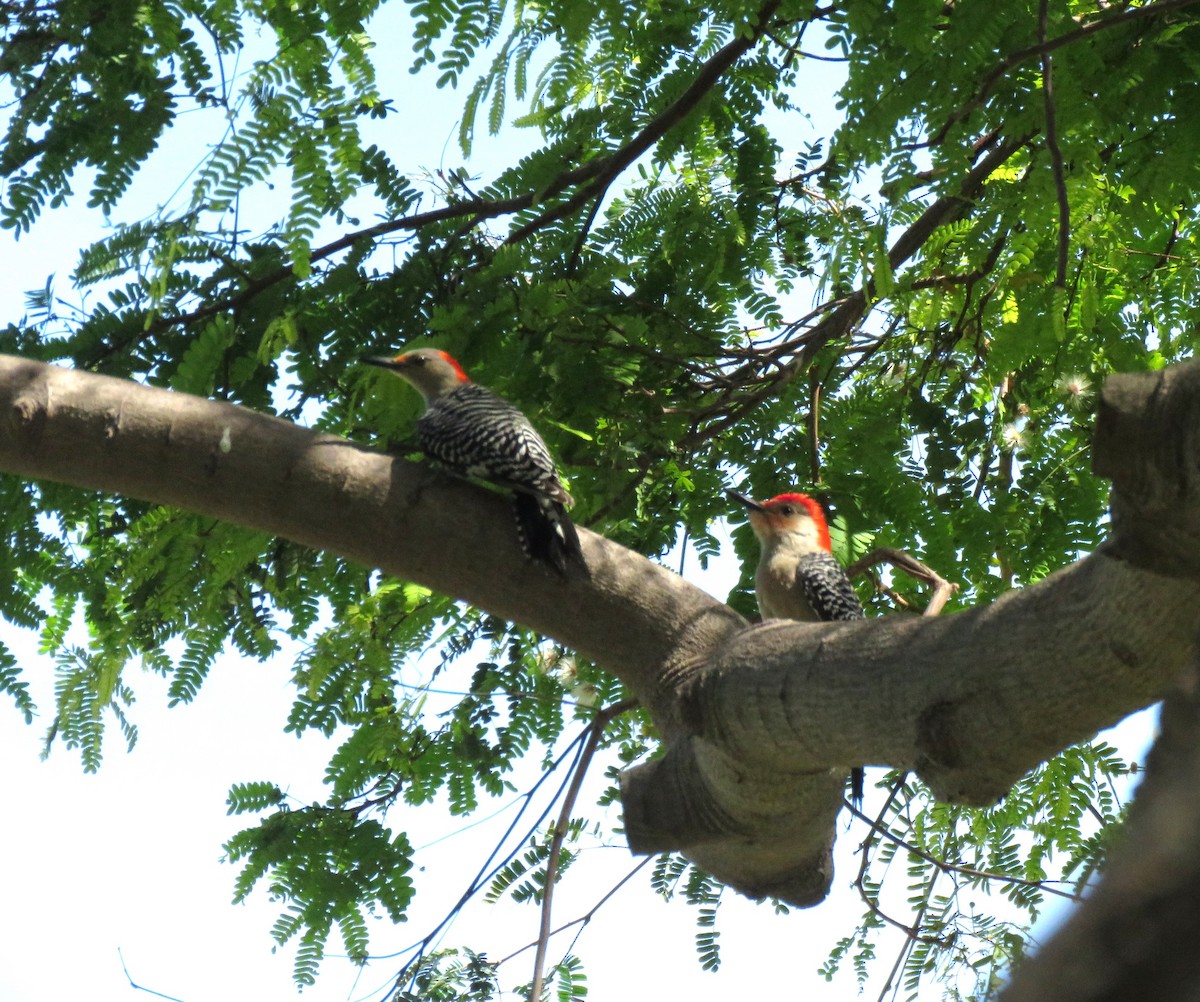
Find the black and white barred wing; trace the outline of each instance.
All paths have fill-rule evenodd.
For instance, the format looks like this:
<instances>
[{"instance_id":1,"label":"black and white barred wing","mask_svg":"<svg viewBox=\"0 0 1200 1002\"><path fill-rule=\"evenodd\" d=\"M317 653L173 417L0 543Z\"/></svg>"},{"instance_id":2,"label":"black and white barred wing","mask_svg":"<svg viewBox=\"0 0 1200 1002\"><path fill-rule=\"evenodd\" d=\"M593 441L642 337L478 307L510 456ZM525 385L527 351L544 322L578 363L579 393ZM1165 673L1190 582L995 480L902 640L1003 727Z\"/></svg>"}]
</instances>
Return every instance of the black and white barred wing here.
<instances>
[{"instance_id":1,"label":"black and white barred wing","mask_svg":"<svg viewBox=\"0 0 1200 1002\"><path fill-rule=\"evenodd\" d=\"M417 424L420 447L428 455L461 473L520 490L525 490L566 503L570 500L558 479L553 459L541 438L525 416L509 403L477 384L465 384L433 402Z\"/></svg>"}]
</instances>

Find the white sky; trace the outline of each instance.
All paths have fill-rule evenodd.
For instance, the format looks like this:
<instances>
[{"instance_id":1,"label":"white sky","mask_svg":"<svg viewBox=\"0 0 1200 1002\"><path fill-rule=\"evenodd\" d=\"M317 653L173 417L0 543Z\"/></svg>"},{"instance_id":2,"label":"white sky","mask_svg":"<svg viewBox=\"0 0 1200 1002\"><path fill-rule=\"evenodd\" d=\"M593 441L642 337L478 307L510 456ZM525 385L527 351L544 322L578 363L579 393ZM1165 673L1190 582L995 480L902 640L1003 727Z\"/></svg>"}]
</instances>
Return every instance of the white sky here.
<instances>
[{"instance_id":1,"label":"white sky","mask_svg":"<svg viewBox=\"0 0 1200 1002\"><path fill-rule=\"evenodd\" d=\"M36 638L0 621L0 637L16 652L44 715L29 728L0 696L0 802L7 806L2 843L7 863L0 914L0 998L8 1002L74 998L103 1002L151 997L131 987L117 957L120 949L132 979L145 989L190 1002L294 998L291 950L273 951L269 931L279 912L262 891L245 907L230 904L237 870L221 860L223 842L258 816L226 817L225 797L232 783L263 779L279 782L302 802L323 799L322 773L338 740L282 733L291 700L291 653L264 664L223 657L193 704L166 710L166 682L133 670L139 743L130 755L114 734L99 775L84 775L77 757L59 746L45 763L38 756L53 697L53 663L36 653ZM850 884L858 867L853 850L863 833L842 827L833 896L816 910L780 915L728 893L719 911L723 964L716 974L701 971L694 950L696 911L681 903L665 904L648 889L648 870L637 876L597 915L574 950L584 960L593 1000L687 997L694 1002L734 999L851 999L859 994L848 972L829 985L815 973L836 941L852 930L862 909ZM419 892L407 924L392 929L384 920L371 925L373 954L393 953L421 939L459 895L508 821L507 814L417 853ZM24 293L57 272L59 294L72 300L66 282L78 247L101 233L102 220L82 208L86 191L82 184L71 207L46 216L14 246L9 233L0 290L0 324L19 319ZM457 166L456 126L462 95L432 92L422 78L407 76L407 48L381 83L385 97L400 94L400 116L382 123L390 138L408 136L414 169ZM535 906L486 905L479 899L442 939L442 946L467 945L497 959L535 939L539 915ZM623 846L589 850L556 891L555 925L585 913L635 863ZM185 179L205 138L183 131L157 156L155 176L140 179L124 218L138 218L172 194ZM304 999L320 1002L378 997L399 962L380 959L362 973L331 955ZM438 810L399 808L388 816L418 848L470 824ZM527 142L509 134L494 142L479 132L471 170L485 174L512 161ZM690 559L687 577L724 599L737 575L731 554L703 575ZM1148 740L1153 721L1143 713L1118 740L1134 756ZM530 979L531 951L503 966L502 979L510 986ZM883 936L877 968L884 975L900 939ZM795 124L784 144L794 149L821 131ZM828 64L813 64L812 95L829 86ZM377 39L408 39L401 24L375 33ZM566 943L554 940L549 957L556 960Z\"/></svg>"}]
</instances>

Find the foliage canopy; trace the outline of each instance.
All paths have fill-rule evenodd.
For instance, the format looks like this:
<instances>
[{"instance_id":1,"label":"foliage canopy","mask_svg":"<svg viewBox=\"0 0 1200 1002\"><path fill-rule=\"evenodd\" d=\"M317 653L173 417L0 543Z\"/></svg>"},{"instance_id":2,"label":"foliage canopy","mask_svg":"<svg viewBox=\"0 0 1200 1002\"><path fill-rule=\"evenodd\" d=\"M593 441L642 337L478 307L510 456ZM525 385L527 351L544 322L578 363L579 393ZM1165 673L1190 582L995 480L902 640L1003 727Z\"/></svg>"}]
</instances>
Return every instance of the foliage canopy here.
<instances>
[{"instance_id":1,"label":"foliage canopy","mask_svg":"<svg viewBox=\"0 0 1200 1002\"><path fill-rule=\"evenodd\" d=\"M0 9L0 78L8 122L0 146L0 223L17 239L82 188L113 225L104 241L80 249L71 283L88 304L65 314L49 282L0 333L0 350L235 402L353 438L405 441L418 401L355 364L358 358L430 337L534 418L569 473L579 521L647 555L663 555L682 538L705 561L720 549L713 521L728 514L720 488L744 480L761 496L794 484L815 488L834 509L843 558L880 543L905 548L963 586L957 601L973 605L1045 576L1103 539L1107 486L1086 470L1092 391L1108 372L1159 367L1192 354L1200 228L1200 23L1191 0L1109 4L1086 0L834 0L550 4L417 0L404 8L361 0L143 3L61 0ZM11 624L37 631L60 667L51 733L96 769L107 719L135 738L126 671L136 662L169 678L174 701L193 699L222 648L266 659L284 634L304 642L289 728L348 734L329 766L327 802L298 809L269 781L232 789L230 812L267 814L228 844L242 896L264 879L285 905L274 936L303 941L295 976L311 982L334 927L355 959L368 957L366 913L405 914L410 845L383 822L387 805L446 798L457 814L511 788L511 770L623 695L614 679L527 634L408 583L381 579L334 557L186 513L4 476L0 611ZM900 841L881 840L859 883L870 909L830 960L866 967L883 871L894 855L906 861L915 938L905 959L905 986L970 963L984 988L1023 945L1018 925L959 909L955 888L987 880L1032 916L1052 875L1086 881L1121 810L1110 783L1129 769L1110 747L1091 744L1050 761L989 812L933 804L899 776L880 817ZM404 83L383 71L398 61L462 95L461 154L523 141L528 153L488 177L411 162ZM490 998L488 968L470 953L422 957L403 982L414 998ZM653 887L690 896L710 923L719 889L671 856L655 866ZM496 875L497 889L537 898L551 846L543 837ZM633 713L612 719L600 743L611 763L629 763L655 746ZM185 117L213 139L184 180L163 154ZM145 173L166 172L182 194L148 217L130 214ZM33 709L15 657L0 647L0 687L28 719ZM464 693L447 714L430 715L421 690L435 679ZM867 602L879 612L922 599L899 581ZM443 662L417 678L411 661L436 639ZM565 998L584 982L575 957L557 968ZM836 99L837 120L826 130L818 87ZM458 663L482 641L492 654L472 670ZM701 931L701 961L716 963L715 938ZM744 585L729 600L747 614L754 604ZM735 549L748 561L753 542L738 529Z\"/></svg>"}]
</instances>

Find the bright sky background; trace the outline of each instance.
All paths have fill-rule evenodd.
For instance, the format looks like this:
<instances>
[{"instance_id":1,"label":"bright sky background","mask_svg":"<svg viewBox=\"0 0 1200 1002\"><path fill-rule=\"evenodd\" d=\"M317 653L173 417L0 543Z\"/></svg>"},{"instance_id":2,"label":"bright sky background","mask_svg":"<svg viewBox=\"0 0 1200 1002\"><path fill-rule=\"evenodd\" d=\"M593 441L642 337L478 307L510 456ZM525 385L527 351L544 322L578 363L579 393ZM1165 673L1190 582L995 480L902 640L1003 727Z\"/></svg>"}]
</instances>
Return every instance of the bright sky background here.
<instances>
[{"instance_id":1,"label":"bright sky background","mask_svg":"<svg viewBox=\"0 0 1200 1002\"><path fill-rule=\"evenodd\" d=\"M295 998L291 950L273 951L269 931L279 911L261 892L246 906L231 905L236 868L221 862L223 841L258 817L226 817L224 801L232 783L276 780L302 803L322 799L322 772L340 737L285 735L294 648L265 664L223 657L193 704L166 710L166 681L134 670L128 675L139 699L132 712L141 737L131 755L113 735L100 773L85 776L76 755L58 746L45 763L38 756L53 698L53 663L36 653L36 638L0 621L0 637L17 653L43 715L29 728L0 696L0 800L8 808L2 843L7 863L0 914L0 999L10 1002L74 998L97 1002L149 998L129 985L118 950L138 986L187 1002ZM719 916L723 964L716 974L700 970L694 945L696 911L681 903L666 904L648 889L648 868L623 887L590 924L573 951L584 960L593 1000L687 998L695 1002L736 998L855 998L858 989L848 972L828 986L815 972L833 945L852 930L862 909L851 886L861 832L842 823L833 896L819 908L784 916L727 892ZM513 812L469 829L443 811L399 807L387 817L417 845L418 894L407 925L372 924L372 953L394 953L421 939L444 916L493 847ZM463 94L436 92L424 78L407 75L409 30L401 23L372 33L404 47L395 58L381 57L383 94L398 98L399 113L378 126L393 149L401 135L412 152L406 165L433 169L460 165L455 138ZM55 272L60 296L74 302L67 280L78 248L103 233L103 220L83 208L87 186L81 183L71 207L47 215L15 245L5 233L0 324L21 318L24 290L39 288ZM535 940L539 916L535 906L489 905L477 899L443 938L442 946L467 945L496 960ZM186 116L121 209L120 219L139 218L180 190L210 136L197 132ZM555 925L587 912L636 862L622 845L589 850L556 892ZM332 956L303 999L320 1002L377 998L400 962L381 958L363 972ZM470 169L486 178L526 150L529 140L507 133L496 142L479 133ZM704 573L689 559L686 576L722 600L738 576L731 553ZM790 120L783 144L793 149L827 130L833 102L825 96L814 107L818 129ZM1153 719L1143 713L1116 737L1128 755L1138 755L1151 735ZM811 80L802 93L828 96L838 70L810 61ZM530 980L532 950L500 968L508 986ZM896 935L882 937L878 970L884 977L900 941ZM474 666L470 657L438 683L450 687ZM569 933L551 942L551 962L564 951ZM578 814L592 804L585 787ZM876 997L881 981L863 996ZM524 789L535 775L517 779Z\"/></svg>"}]
</instances>

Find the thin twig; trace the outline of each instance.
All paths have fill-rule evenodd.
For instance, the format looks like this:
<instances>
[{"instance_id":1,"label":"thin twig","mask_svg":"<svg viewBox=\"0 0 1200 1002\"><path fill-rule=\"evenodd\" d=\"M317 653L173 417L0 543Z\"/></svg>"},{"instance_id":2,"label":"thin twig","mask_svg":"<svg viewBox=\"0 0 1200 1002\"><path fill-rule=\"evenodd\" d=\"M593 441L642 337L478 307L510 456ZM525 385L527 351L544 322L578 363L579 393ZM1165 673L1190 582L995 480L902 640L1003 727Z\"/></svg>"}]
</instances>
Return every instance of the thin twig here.
<instances>
[{"instance_id":1,"label":"thin twig","mask_svg":"<svg viewBox=\"0 0 1200 1002\"><path fill-rule=\"evenodd\" d=\"M1082 896L1050 886L1049 882L1032 880L1012 875L980 870L962 865L948 862L906 841L878 822L874 821L853 805L845 804L852 814L870 826L875 832L911 854L934 866L939 870L948 874L958 873L971 878L994 881L1002 884L1012 884L1032 888L1073 901L1082 901Z\"/></svg>"},{"instance_id":2,"label":"thin twig","mask_svg":"<svg viewBox=\"0 0 1200 1002\"><path fill-rule=\"evenodd\" d=\"M647 865L655 860L657 856L647 856L639 862L616 884L611 888L584 914L552 930L549 935L552 937L576 925L586 926L594 917L601 907L605 904L630 880ZM529 943L503 958L495 962L493 966L498 967L538 945L540 939Z\"/></svg>"},{"instance_id":3,"label":"thin twig","mask_svg":"<svg viewBox=\"0 0 1200 1002\"><path fill-rule=\"evenodd\" d=\"M602 161L593 179L567 201L548 209L510 235L505 241L505 245L516 243L552 222L569 215L593 197L600 200L611 183L628 167L649 150L673 127L685 118L716 84L722 74L761 39L782 0L769 0L758 12L757 24L752 32L737 37L721 49L704 64L687 89L645 127L635 140Z\"/></svg>"},{"instance_id":4,"label":"thin twig","mask_svg":"<svg viewBox=\"0 0 1200 1002\"><path fill-rule=\"evenodd\" d=\"M563 762L572 750L576 751L575 764L583 753L581 743L589 732L585 729L573 740L548 770L533 785L522 798L525 802L467 888L437 926L420 941L391 956L403 955L415 951L414 955L401 969L395 977L392 988L384 997L385 1001L400 992L405 979L423 959L426 951L438 935L452 920L469 900L511 860L525 840L524 836L516 847L493 867L493 861L514 830L538 789ZM563 789L558 792L528 830L530 835L539 828Z\"/></svg>"},{"instance_id":5,"label":"thin twig","mask_svg":"<svg viewBox=\"0 0 1200 1002\"><path fill-rule=\"evenodd\" d=\"M885 913L867 891L864 882L871 863L870 850L882 825L882 820L904 784L908 773L903 773L898 783L894 785L887 800L860 847L862 855L859 871L854 883L862 900L873 914L883 921L904 932L908 939L936 945L946 945L942 939L937 937L922 937L919 933L919 924L911 926L904 924Z\"/></svg>"},{"instance_id":6,"label":"thin twig","mask_svg":"<svg viewBox=\"0 0 1200 1002\"><path fill-rule=\"evenodd\" d=\"M517 212L533 204L535 196L532 192L523 195L501 200L478 199L468 200L348 233L330 243L314 249L309 256L310 264L321 261L364 240L373 240L392 233L419 229L430 224L463 216L473 216L472 225L493 217ZM149 332L154 333L173 326L189 324L228 310L236 310L264 291L294 274L294 266L290 263L249 282L239 293L187 313L160 317L150 325ZM579 168L562 176L581 173Z\"/></svg>"},{"instance_id":7,"label":"thin twig","mask_svg":"<svg viewBox=\"0 0 1200 1002\"><path fill-rule=\"evenodd\" d=\"M877 998L877 1002L882 1002L889 991L893 991L894 997L893 983L905 960L911 947L911 940L905 940L902 945L891 970Z\"/></svg>"},{"instance_id":8,"label":"thin twig","mask_svg":"<svg viewBox=\"0 0 1200 1002\"><path fill-rule=\"evenodd\" d=\"M566 268L566 272L569 276L574 273L581 257L583 247L603 200L603 194L598 194L595 198L591 209L585 219L573 246Z\"/></svg>"},{"instance_id":9,"label":"thin twig","mask_svg":"<svg viewBox=\"0 0 1200 1002\"><path fill-rule=\"evenodd\" d=\"M904 941L897 956L896 962L880 995L880 1000L892 985L893 981L910 954L916 941L911 937ZM933 879L929 882L923 899L916 912L915 923L919 926L927 910L937 878L941 874L935 874ZM893 998L895 995L895 990L893 990Z\"/></svg>"},{"instance_id":10,"label":"thin twig","mask_svg":"<svg viewBox=\"0 0 1200 1002\"><path fill-rule=\"evenodd\" d=\"M184 1002L179 999L140 985L134 982L125 963L121 949L118 946L118 956L124 973L131 987L136 990L173 1002Z\"/></svg>"},{"instance_id":11,"label":"thin twig","mask_svg":"<svg viewBox=\"0 0 1200 1002\"><path fill-rule=\"evenodd\" d=\"M1171 253L1180 235L1181 211L1177 211L1172 220L1171 232L1163 249L1158 255L1150 273L1143 277L1148 278L1155 271L1166 266L1174 257ZM1132 253L1150 253L1143 251L1132 251ZM1176 260L1187 260L1182 258L1174 258Z\"/></svg>"},{"instance_id":12,"label":"thin twig","mask_svg":"<svg viewBox=\"0 0 1200 1002\"><path fill-rule=\"evenodd\" d=\"M854 883L861 899L871 913L883 922L904 933L908 940L934 946L947 947L951 941L942 937L920 935L919 918L915 925L907 925L884 912L877 902L865 888L864 881L870 861L869 857L864 856L858 876Z\"/></svg>"}]
</instances>

